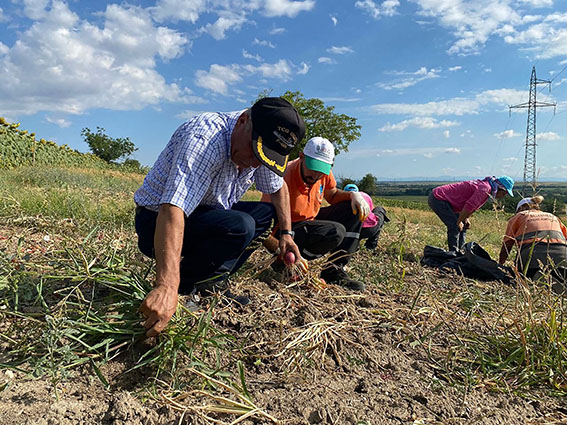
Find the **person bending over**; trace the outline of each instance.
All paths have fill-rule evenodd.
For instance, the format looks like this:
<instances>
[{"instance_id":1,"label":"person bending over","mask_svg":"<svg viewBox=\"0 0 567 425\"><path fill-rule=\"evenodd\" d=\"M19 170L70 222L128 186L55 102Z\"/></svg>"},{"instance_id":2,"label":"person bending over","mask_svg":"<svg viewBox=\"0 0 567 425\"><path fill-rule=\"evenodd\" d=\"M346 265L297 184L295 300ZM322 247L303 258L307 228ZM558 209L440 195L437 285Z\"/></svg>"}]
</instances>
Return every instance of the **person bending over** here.
<instances>
[{"instance_id":1,"label":"person bending over","mask_svg":"<svg viewBox=\"0 0 567 425\"><path fill-rule=\"evenodd\" d=\"M293 237L302 255L307 260L315 259L331 252L328 264L321 272L321 276L326 282L339 285L352 290L361 291L366 287L363 283L349 277L344 268L353 253L357 250L362 224L370 212L369 206L360 193L343 191L337 188L335 179L331 170L335 156L334 147L330 141L321 137L313 137L306 144L299 158L290 162L284 176L289 189ZM278 226L273 233L277 236L288 233L286 229ZM321 207L324 198L331 206ZM269 201L269 197L263 194L262 201ZM269 240L265 246L271 246Z\"/></svg>"}]
</instances>

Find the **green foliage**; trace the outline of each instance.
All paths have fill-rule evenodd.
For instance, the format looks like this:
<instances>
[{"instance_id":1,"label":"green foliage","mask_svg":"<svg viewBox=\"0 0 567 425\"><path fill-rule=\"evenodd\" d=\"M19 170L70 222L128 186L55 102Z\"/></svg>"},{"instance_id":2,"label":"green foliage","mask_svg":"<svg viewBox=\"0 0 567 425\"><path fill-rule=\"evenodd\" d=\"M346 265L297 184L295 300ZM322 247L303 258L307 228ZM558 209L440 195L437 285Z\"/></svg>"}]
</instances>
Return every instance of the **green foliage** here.
<instances>
[{"instance_id":1,"label":"green foliage","mask_svg":"<svg viewBox=\"0 0 567 425\"><path fill-rule=\"evenodd\" d=\"M372 195L376 195L378 190L378 182L376 177L369 173L368 173L359 181L357 185L360 191L365 192L368 194Z\"/></svg>"},{"instance_id":2,"label":"green foliage","mask_svg":"<svg viewBox=\"0 0 567 425\"><path fill-rule=\"evenodd\" d=\"M35 133L29 133L25 130L22 131L18 129L20 123L9 123L0 117L0 169L34 165L49 166L79 167L88 168L108 168L108 165L98 157L92 154L84 154L72 149L66 145L59 145L51 141L42 139L36 140Z\"/></svg>"},{"instance_id":3,"label":"green foliage","mask_svg":"<svg viewBox=\"0 0 567 425\"><path fill-rule=\"evenodd\" d=\"M97 126L96 134L88 128L83 128L81 134L91 150L95 155L107 162L112 162L130 155L137 150L134 144L128 137L124 138L112 138L105 133L105 129Z\"/></svg>"},{"instance_id":4,"label":"green foliage","mask_svg":"<svg viewBox=\"0 0 567 425\"><path fill-rule=\"evenodd\" d=\"M295 146L290 155L290 160L297 158L308 140L313 137L318 136L326 138L332 142L335 147L337 155L343 151L348 151L349 145L360 137L360 132L361 126L357 124L357 119L344 114L335 113L335 106L326 106L323 101L317 98L306 99L300 91L287 91L281 96L292 103L304 120L306 127L305 138ZM270 95L270 92L266 90L260 93L257 100Z\"/></svg>"}]
</instances>

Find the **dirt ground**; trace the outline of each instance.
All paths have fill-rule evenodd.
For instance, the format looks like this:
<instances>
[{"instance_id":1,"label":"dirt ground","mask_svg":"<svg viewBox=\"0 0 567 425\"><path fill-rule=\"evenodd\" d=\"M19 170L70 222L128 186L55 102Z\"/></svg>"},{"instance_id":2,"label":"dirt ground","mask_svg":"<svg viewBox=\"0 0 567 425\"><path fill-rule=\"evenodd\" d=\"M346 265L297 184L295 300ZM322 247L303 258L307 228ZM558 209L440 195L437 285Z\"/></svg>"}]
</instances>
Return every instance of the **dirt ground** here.
<instances>
[{"instance_id":1,"label":"dirt ground","mask_svg":"<svg viewBox=\"0 0 567 425\"><path fill-rule=\"evenodd\" d=\"M216 311L213 321L216 328L234 336L245 366L247 387L256 406L282 424L398 425L453 424L513 425L567 423L567 406L563 400L535 391L519 396L508 393L490 391L490 385L469 386L449 384L436 362L436 353L442 353L447 336L444 332L431 333L441 321L438 311L424 299L415 299L415 289L425 285L458 289L465 281L421 268L416 258L409 257L403 287L394 290L379 284L371 284L363 294L356 294L331 286L321 290L308 286L296 286L281 282L281 277L270 270L253 276L249 273L234 282L234 291L250 294L253 303L243 308L225 307ZM143 386L151 376L141 373L122 375L129 365L128 355L112 361L101 370L111 385L106 390L89 367L73 371L69 379L60 384L57 396L48 378L33 379L19 372L0 368L0 425L67 425L90 424L136 425L235 423L239 416L216 413L208 414L208 419L196 412L212 400L195 393L179 403L144 391ZM369 267L388 254L380 250L374 254L363 250L352 260L352 274L368 282L374 273L394 273L393 260ZM237 422L245 425L274 423L264 415L254 414ZM265 259L261 254L253 257L258 264ZM183 412L180 405L194 407Z\"/></svg>"}]
</instances>

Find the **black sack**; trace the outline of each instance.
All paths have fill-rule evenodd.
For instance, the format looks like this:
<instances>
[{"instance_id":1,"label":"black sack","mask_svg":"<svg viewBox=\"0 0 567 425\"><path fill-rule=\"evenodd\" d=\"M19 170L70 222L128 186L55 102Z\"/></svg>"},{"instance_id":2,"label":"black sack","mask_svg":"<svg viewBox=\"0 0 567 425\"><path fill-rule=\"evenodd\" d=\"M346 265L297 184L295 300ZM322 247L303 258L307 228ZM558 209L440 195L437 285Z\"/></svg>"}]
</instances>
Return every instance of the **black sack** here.
<instances>
[{"instance_id":1,"label":"black sack","mask_svg":"<svg viewBox=\"0 0 567 425\"><path fill-rule=\"evenodd\" d=\"M447 251L441 248L433 246L427 245L424 249L424 254L420 261L422 265L437 268L446 263L452 260L459 258L463 258L464 256L462 253L454 251Z\"/></svg>"},{"instance_id":2,"label":"black sack","mask_svg":"<svg viewBox=\"0 0 567 425\"><path fill-rule=\"evenodd\" d=\"M489 254L476 242L470 242L465 244L464 248L465 252L465 256L470 264L471 264L477 269L483 272L486 276L485 280L498 280L508 284L512 283L513 279L513 270L509 267L500 265L496 261L492 260Z\"/></svg>"},{"instance_id":3,"label":"black sack","mask_svg":"<svg viewBox=\"0 0 567 425\"><path fill-rule=\"evenodd\" d=\"M470 242L465 244L463 253L456 251L447 251L437 247L427 246L424 249L424 255L421 260L421 264L425 266L434 267L444 271L455 271L456 273L470 278L482 280L498 280L508 284L513 281L513 274L511 268L499 265L496 261L492 260L490 256L480 245L475 242Z\"/></svg>"}]
</instances>

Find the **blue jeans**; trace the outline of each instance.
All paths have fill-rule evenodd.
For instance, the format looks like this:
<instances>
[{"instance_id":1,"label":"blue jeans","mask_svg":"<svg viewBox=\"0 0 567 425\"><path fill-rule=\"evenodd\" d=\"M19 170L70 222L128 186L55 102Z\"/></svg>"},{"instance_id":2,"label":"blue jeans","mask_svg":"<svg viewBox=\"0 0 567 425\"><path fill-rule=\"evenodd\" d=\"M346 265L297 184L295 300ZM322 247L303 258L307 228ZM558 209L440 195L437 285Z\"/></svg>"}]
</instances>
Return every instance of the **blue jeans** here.
<instances>
[{"instance_id":1,"label":"blue jeans","mask_svg":"<svg viewBox=\"0 0 567 425\"><path fill-rule=\"evenodd\" d=\"M447 227L447 238L449 251L461 250L466 242L466 229L459 231L457 224L459 213L455 213L449 201L439 200L430 192L428 199L428 205L436 214Z\"/></svg>"},{"instance_id":2,"label":"blue jeans","mask_svg":"<svg viewBox=\"0 0 567 425\"><path fill-rule=\"evenodd\" d=\"M219 275L233 274L240 268L252 253L251 243L271 227L275 212L273 205L269 203L255 202L238 202L229 210L200 206L189 216L185 218L184 236L180 269L181 280L180 285L180 293L190 293L197 282ZM141 252L147 256L155 259L154 248L154 235L158 213L139 206L136 211L135 225L138 236L138 245Z\"/></svg>"}]
</instances>

